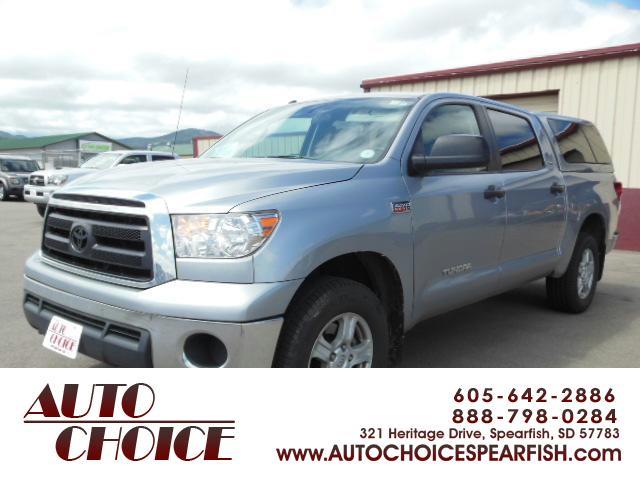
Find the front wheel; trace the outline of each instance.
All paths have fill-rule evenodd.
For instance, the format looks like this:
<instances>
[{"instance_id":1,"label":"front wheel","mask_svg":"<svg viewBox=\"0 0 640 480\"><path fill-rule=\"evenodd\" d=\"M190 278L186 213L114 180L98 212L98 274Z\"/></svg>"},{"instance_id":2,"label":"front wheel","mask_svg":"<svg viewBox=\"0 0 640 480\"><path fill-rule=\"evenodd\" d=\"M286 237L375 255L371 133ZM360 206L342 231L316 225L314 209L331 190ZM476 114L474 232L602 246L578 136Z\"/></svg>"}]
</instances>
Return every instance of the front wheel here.
<instances>
[{"instance_id":1,"label":"front wheel","mask_svg":"<svg viewBox=\"0 0 640 480\"><path fill-rule=\"evenodd\" d=\"M6 201L8 198L8 196L6 188L3 183L0 182L0 201Z\"/></svg>"},{"instance_id":2,"label":"front wheel","mask_svg":"<svg viewBox=\"0 0 640 480\"><path fill-rule=\"evenodd\" d=\"M286 315L275 356L274 367L347 368L359 368L382 367L387 366L389 354L389 337L385 310L377 296L363 284L347 279L332 277L319 277L304 287L294 300Z\"/></svg>"},{"instance_id":3,"label":"front wheel","mask_svg":"<svg viewBox=\"0 0 640 480\"><path fill-rule=\"evenodd\" d=\"M37 211L40 216L44 218L46 210L46 205L42 205L38 204L37 206L36 204Z\"/></svg>"},{"instance_id":4,"label":"front wheel","mask_svg":"<svg viewBox=\"0 0 640 480\"><path fill-rule=\"evenodd\" d=\"M558 310L571 313L581 313L589 307L595 295L600 265L600 250L594 236L589 233L581 233L578 237L570 263L564 275L559 278L548 277L546 282L547 294L552 307Z\"/></svg>"}]
</instances>

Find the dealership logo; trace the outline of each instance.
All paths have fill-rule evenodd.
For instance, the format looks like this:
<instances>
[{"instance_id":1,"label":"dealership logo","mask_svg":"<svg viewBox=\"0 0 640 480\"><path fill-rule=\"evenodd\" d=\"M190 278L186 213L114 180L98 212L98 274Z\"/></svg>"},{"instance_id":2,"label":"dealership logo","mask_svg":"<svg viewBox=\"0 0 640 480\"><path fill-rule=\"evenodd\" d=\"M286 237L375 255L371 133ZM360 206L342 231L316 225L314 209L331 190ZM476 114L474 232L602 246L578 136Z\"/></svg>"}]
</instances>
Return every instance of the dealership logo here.
<instances>
[{"instance_id":1,"label":"dealership logo","mask_svg":"<svg viewBox=\"0 0 640 480\"><path fill-rule=\"evenodd\" d=\"M60 427L54 445L55 451L59 458L66 461L88 460L159 461L169 460L190 461L232 460L225 448L234 437L235 420L199 420L153 419L149 416L156 402L156 394L152 387L142 382L128 386L123 384L94 384L83 395L79 395L80 388L78 384L66 384L58 400L48 384L44 387L24 416L23 423L28 424L54 424Z\"/></svg>"},{"instance_id":2,"label":"dealership logo","mask_svg":"<svg viewBox=\"0 0 640 480\"><path fill-rule=\"evenodd\" d=\"M70 235L70 240L72 248L78 253L82 253L86 248L88 244L89 237L89 233L86 228L82 225L77 225L72 228Z\"/></svg>"}]
</instances>

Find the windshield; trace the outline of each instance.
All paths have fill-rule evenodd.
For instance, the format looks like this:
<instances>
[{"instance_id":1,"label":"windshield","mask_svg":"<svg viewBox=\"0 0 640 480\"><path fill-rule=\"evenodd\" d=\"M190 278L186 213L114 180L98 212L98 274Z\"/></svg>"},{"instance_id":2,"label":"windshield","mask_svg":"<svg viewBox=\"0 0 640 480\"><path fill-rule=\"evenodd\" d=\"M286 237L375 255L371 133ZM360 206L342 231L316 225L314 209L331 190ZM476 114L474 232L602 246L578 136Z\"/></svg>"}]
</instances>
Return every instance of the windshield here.
<instances>
[{"instance_id":1,"label":"windshield","mask_svg":"<svg viewBox=\"0 0 640 480\"><path fill-rule=\"evenodd\" d=\"M30 173L40 169L38 163L34 160L7 159L1 159L0 162L1 170L5 172L24 173Z\"/></svg>"},{"instance_id":2,"label":"windshield","mask_svg":"<svg viewBox=\"0 0 640 480\"><path fill-rule=\"evenodd\" d=\"M262 157L273 158L303 158L315 160L360 163L375 163L385 155L407 114L417 100L412 98L373 98L348 99L304 104L293 104L271 110L255 117L224 137L204 154L205 158L235 157L244 158Z\"/></svg>"},{"instance_id":3,"label":"windshield","mask_svg":"<svg viewBox=\"0 0 640 480\"><path fill-rule=\"evenodd\" d=\"M102 153L91 158L81 165L81 168L100 169L105 169L113 167L121 155L118 153Z\"/></svg>"}]
</instances>

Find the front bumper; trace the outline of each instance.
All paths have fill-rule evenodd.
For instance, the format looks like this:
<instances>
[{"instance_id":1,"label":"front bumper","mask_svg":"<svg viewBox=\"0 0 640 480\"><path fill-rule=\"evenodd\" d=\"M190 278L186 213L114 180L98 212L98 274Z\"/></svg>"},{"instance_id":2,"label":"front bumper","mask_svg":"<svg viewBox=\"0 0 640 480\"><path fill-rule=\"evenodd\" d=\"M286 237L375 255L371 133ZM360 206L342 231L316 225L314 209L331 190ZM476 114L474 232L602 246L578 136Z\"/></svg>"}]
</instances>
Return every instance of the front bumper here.
<instances>
[{"instance_id":1,"label":"front bumper","mask_svg":"<svg viewBox=\"0 0 640 480\"><path fill-rule=\"evenodd\" d=\"M46 205L49 201L51 194L55 192L60 186L37 186L28 184L24 186L23 194L26 201L33 203L42 205Z\"/></svg>"},{"instance_id":2,"label":"front bumper","mask_svg":"<svg viewBox=\"0 0 640 480\"><path fill-rule=\"evenodd\" d=\"M8 184L8 188L7 188L6 193L9 197L10 196L22 197L23 193L23 184L16 185L12 184Z\"/></svg>"},{"instance_id":3,"label":"front bumper","mask_svg":"<svg viewBox=\"0 0 640 480\"><path fill-rule=\"evenodd\" d=\"M45 332L51 317L55 314L83 324L83 334L80 344L80 352L112 364L126 366L185 367L191 364L185 355L185 342L195 334L206 334L214 336L224 344L227 354L223 367L270 367L283 320L282 315L302 280L264 284L237 284L175 280L151 288L141 289L110 284L69 273L47 264L37 252L27 262L24 280L24 311L29 323L41 333Z\"/></svg>"}]
</instances>

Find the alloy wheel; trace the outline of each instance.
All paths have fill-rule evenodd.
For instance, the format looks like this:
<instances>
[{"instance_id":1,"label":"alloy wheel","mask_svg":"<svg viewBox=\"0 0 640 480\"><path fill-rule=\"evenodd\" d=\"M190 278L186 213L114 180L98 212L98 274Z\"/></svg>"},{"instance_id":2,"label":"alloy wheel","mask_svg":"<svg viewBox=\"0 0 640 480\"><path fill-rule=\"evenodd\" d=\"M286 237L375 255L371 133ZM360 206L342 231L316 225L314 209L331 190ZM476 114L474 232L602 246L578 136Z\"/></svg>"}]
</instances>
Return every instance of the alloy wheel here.
<instances>
[{"instance_id":1,"label":"alloy wheel","mask_svg":"<svg viewBox=\"0 0 640 480\"><path fill-rule=\"evenodd\" d=\"M592 289L594 281L595 271L595 257L591 249L587 248L583 252L578 268L577 285L577 291L578 295L582 300L588 297Z\"/></svg>"},{"instance_id":2,"label":"alloy wheel","mask_svg":"<svg viewBox=\"0 0 640 480\"><path fill-rule=\"evenodd\" d=\"M330 368L371 368L373 360L373 338L370 327L365 319L356 313L349 312L338 315L330 320L317 337L309 358L309 367Z\"/></svg>"}]
</instances>

